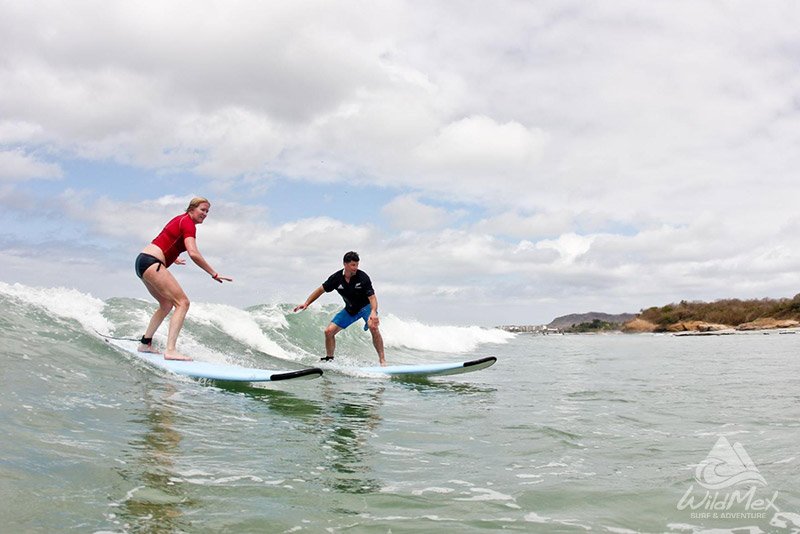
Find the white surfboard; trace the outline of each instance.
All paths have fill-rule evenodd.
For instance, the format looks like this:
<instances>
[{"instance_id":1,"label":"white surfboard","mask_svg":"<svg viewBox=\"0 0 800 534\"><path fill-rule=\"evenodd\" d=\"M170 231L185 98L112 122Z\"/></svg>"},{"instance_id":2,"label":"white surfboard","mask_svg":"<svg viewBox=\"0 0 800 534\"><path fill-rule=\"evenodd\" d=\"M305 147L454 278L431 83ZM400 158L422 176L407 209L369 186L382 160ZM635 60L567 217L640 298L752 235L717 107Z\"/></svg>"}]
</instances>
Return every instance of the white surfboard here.
<instances>
[{"instance_id":1,"label":"white surfboard","mask_svg":"<svg viewBox=\"0 0 800 534\"><path fill-rule=\"evenodd\" d=\"M357 370L365 373L376 374L383 374L391 376L417 376L421 377L434 376L441 376L461 374L481 370L489 367L495 363L497 358L493 356L467 361L444 363L436 363L412 365L403 365L362 367Z\"/></svg>"},{"instance_id":2,"label":"white surfboard","mask_svg":"<svg viewBox=\"0 0 800 534\"><path fill-rule=\"evenodd\" d=\"M309 368L298 370L270 370L244 367L236 365L194 361L165 360L163 354L145 353L137 351L139 342L104 338L108 343L133 355L151 365L176 374L197 379L205 379L235 382L260 382L318 378L324 372L318 368Z\"/></svg>"}]
</instances>

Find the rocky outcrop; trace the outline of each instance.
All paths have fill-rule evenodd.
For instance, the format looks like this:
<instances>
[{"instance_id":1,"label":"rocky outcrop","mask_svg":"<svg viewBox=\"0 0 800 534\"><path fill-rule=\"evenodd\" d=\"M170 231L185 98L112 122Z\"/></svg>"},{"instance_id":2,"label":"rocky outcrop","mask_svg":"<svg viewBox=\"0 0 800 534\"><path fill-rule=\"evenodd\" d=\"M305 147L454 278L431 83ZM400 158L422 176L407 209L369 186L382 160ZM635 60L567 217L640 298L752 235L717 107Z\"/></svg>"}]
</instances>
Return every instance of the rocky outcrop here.
<instances>
[{"instance_id":1,"label":"rocky outcrop","mask_svg":"<svg viewBox=\"0 0 800 534\"><path fill-rule=\"evenodd\" d=\"M741 331L800 328L800 321L793 319L762 318L735 326L714 323L698 320L691 320L681 321L667 325L657 324L630 314L619 314L615 315L598 313L590 313L588 314L573 314L560 317L552 321L547 327L553 328L557 327L566 331L578 324L599 320L618 324L621 331L627 333L642 333L665 332L688 335L726 335Z\"/></svg>"},{"instance_id":2,"label":"rocky outcrop","mask_svg":"<svg viewBox=\"0 0 800 534\"><path fill-rule=\"evenodd\" d=\"M768 318L760 319L733 327L727 325L710 323L703 321L683 321L672 324L665 328L640 318L636 318L622 325L622 332L630 333L668 332L678 334L695 335L704 333L713 334L729 334L741 331L799 328L800 321L788 319L776 319Z\"/></svg>"},{"instance_id":3,"label":"rocky outcrop","mask_svg":"<svg viewBox=\"0 0 800 534\"><path fill-rule=\"evenodd\" d=\"M665 328L640 318L636 318L625 323L622 327L622 332L629 333L668 332L676 333L681 332L715 332L725 330L731 330L730 326L719 324L709 323L702 321L683 321L669 325Z\"/></svg>"},{"instance_id":4,"label":"rocky outcrop","mask_svg":"<svg viewBox=\"0 0 800 534\"><path fill-rule=\"evenodd\" d=\"M656 328L655 324L645 320L637 318L632 319L623 324L621 330L626 333L645 333L654 332Z\"/></svg>"},{"instance_id":5,"label":"rocky outcrop","mask_svg":"<svg viewBox=\"0 0 800 534\"><path fill-rule=\"evenodd\" d=\"M669 332L712 332L731 329L731 326L719 324L709 323L702 321L683 321L669 325L666 330Z\"/></svg>"},{"instance_id":6,"label":"rocky outcrop","mask_svg":"<svg viewBox=\"0 0 800 534\"><path fill-rule=\"evenodd\" d=\"M800 322L789 319L783 319L763 318L746 323L741 324L736 327L737 330L745 331L752 330L794 328L800 326Z\"/></svg>"}]
</instances>

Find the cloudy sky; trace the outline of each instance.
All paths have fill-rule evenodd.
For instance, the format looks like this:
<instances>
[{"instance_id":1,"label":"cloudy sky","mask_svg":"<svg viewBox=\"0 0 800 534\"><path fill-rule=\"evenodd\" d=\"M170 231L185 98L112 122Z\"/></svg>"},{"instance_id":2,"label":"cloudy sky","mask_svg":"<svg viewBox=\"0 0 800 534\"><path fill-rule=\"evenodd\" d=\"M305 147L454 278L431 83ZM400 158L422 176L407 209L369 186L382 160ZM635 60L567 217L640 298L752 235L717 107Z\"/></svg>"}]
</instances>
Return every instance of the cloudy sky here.
<instances>
[{"instance_id":1,"label":"cloudy sky","mask_svg":"<svg viewBox=\"0 0 800 534\"><path fill-rule=\"evenodd\" d=\"M684 299L791 297L800 291L800 179L800 4L791 0L758 5L751 2L537 1L163 1L0 1L0 281L40 287L71 287L98 297L149 297L131 267L138 251L197 194L212 199L211 214L198 233L198 246L216 270L236 280L219 286L192 263L173 269L192 300L245 306L274 302L299 303L340 265L344 251L357 250L376 287L382 312L432 323L484 325L546 323L558 315L588 311L631 312ZM338 302L331 294L319 302Z\"/></svg>"}]
</instances>

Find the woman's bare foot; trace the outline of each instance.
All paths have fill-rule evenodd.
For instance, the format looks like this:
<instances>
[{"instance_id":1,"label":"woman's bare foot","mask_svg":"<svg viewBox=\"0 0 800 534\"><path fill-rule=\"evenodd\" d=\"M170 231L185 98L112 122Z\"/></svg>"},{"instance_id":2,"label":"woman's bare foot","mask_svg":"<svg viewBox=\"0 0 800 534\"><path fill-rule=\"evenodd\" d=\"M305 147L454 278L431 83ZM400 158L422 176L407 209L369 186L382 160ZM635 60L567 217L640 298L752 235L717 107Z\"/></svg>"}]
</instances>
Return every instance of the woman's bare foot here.
<instances>
[{"instance_id":1,"label":"woman's bare foot","mask_svg":"<svg viewBox=\"0 0 800 534\"><path fill-rule=\"evenodd\" d=\"M184 355L176 351L165 351L164 356L166 360L190 361L192 361L191 357Z\"/></svg>"},{"instance_id":2,"label":"woman's bare foot","mask_svg":"<svg viewBox=\"0 0 800 534\"><path fill-rule=\"evenodd\" d=\"M138 350L140 352L152 353L156 354L160 354L160 353L152 344L144 344L140 343Z\"/></svg>"}]
</instances>

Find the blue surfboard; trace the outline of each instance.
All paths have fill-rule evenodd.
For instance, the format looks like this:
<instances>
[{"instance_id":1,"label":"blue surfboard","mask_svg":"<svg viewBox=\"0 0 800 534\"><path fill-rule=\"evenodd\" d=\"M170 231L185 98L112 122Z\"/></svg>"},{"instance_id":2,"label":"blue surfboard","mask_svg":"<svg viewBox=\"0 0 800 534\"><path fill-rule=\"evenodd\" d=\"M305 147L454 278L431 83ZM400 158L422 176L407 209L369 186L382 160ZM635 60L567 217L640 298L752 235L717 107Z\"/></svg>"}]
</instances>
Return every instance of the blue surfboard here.
<instances>
[{"instance_id":1,"label":"blue surfboard","mask_svg":"<svg viewBox=\"0 0 800 534\"><path fill-rule=\"evenodd\" d=\"M392 376L417 376L421 377L454 375L477 371L487 368L494 364L498 358L492 356L474 360L457 362L421 364L413 365L396 365L383 367L379 366L363 367L357 369L361 372L373 374L382 374Z\"/></svg>"},{"instance_id":2,"label":"blue surfboard","mask_svg":"<svg viewBox=\"0 0 800 534\"><path fill-rule=\"evenodd\" d=\"M145 353L137 351L139 342L104 338L108 343L124 351L153 366L179 375L197 379L204 379L234 382L253 382L282 381L300 379L314 379L322 375L323 371L318 368L309 368L298 370L271 370L243 367L238 365L214 363L198 361L187 361L165 360L163 354Z\"/></svg>"}]
</instances>

